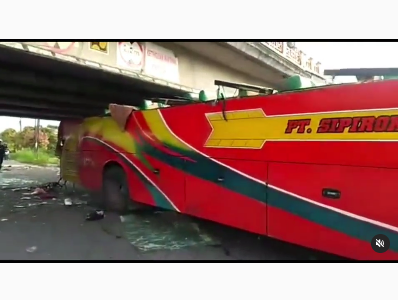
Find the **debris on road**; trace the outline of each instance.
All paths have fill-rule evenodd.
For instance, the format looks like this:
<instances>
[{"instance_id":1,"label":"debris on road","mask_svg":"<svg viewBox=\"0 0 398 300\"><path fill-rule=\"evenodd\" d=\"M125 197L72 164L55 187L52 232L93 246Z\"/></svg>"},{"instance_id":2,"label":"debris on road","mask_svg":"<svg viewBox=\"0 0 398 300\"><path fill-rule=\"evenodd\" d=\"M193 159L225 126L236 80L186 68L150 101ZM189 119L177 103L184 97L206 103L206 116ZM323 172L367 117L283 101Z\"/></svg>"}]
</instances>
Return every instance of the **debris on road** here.
<instances>
[{"instance_id":1,"label":"debris on road","mask_svg":"<svg viewBox=\"0 0 398 300\"><path fill-rule=\"evenodd\" d=\"M94 221L103 219L105 216L104 211L102 210L96 210L87 214L86 219L88 221Z\"/></svg>"},{"instance_id":2,"label":"debris on road","mask_svg":"<svg viewBox=\"0 0 398 300\"><path fill-rule=\"evenodd\" d=\"M1 190L5 192L8 190L14 192L18 198L16 200L14 197L12 202L7 201L0 204L0 208L4 209L6 206L16 208L18 213L24 211L23 209L38 207L47 204L60 204L69 206L72 205L78 205L87 204L87 201L82 201L78 199L73 202L70 195L64 202L64 197L68 197L65 195L71 193L67 190L63 189L64 185L60 184L59 181L53 181L45 183L36 182L19 178L8 178L0 175L0 184Z\"/></svg>"},{"instance_id":3,"label":"debris on road","mask_svg":"<svg viewBox=\"0 0 398 300\"><path fill-rule=\"evenodd\" d=\"M12 186L14 187L9 187L9 183L7 182L3 182L2 185L2 189L10 189L15 192L20 191L31 191L30 194L33 195L44 194L55 189L56 188L61 188L64 186L58 182L50 182L36 186L28 186L18 187ZM35 183L32 181L26 181L25 179L24 183ZM9 179L8 179L8 181L13 181Z\"/></svg>"},{"instance_id":4,"label":"debris on road","mask_svg":"<svg viewBox=\"0 0 398 300\"><path fill-rule=\"evenodd\" d=\"M47 193L44 189L40 188L36 188L31 194L32 195L36 195L45 194Z\"/></svg>"},{"instance_id":5,"label":"debris on road","mask_svg":"<svg viewBox=\"0 0 398 300\"><path fill-rule=\"evenodd\" d=\"M64 200L64 204L67 206L69 206L73 205L73 202L71 198L65 198Z\"/></svg>"},{"instance_id":6,"label":"debris on road","mask_svg":"<svg viewBox=\"0 0 398 300\"><path fill-rule=\"evenodd\" d=\"M26 252L32 253L36 251L37 249L37 247L35 246L31 246L33 247L28 247L26 250Z\"/></svg>"},{"instance_id":7,"label":"debris on road","mask_svg":"<svg viewBox=\"0 0 398 300\"><path fill-rule=\"evenodd\" d=\"M50 182L36 186L12 187L6 186L9 184L3 184L2 190L10 189L14 192L24 192L19 200L35 200L39 199L44 200L46 199L57 200L57 194L56 188L61 188L64 186L57 182ZM22 205L16 205L18 206L13 206L18 208L22 208ZM81 200L78 204L84 204ZM39 205L39 204L28 205L30 206ZM66 204L67 205L73 205L71 204Z\"/></svg>"},{"instance_id":8,"label":"debris on road","mask_svg":"<svg viewBox=\"0 0 398 300\"><path fill-rule=\"evenodd\" d=\"M65 184L64 186L57 181L53 182L49 182L44 184L36 184L36 186L32 186L8 187L4 188L4 183L3 186L3 190L10 190L21 195L17 201L13 200L12 206L19 209L24 208L37 207L46 204L61 204L69 207L74 206L88 205L88 199L83 199L89 195L87 194L77 196L75 190L71 191L64 189ZM45 202L48 200L52 200L53 201Z\"/></svg>"},{"instance_id":9,"label":"debris on road","mask_svg":"<svg viewBox=\"0 0 398 300\"><path fill-rule=\"evenodd\" d=\"M8 165L4 167L7 168L11 170L12 169L29 169L33 167L30 165Z\"/></svg>"},{"instance_id":10,"label":"debris on road","mask_svg":"<svg viewBox=\"0 0 398 300\"><path fill-rule=\"evenodd\" d=\"M13 192L20 191L28 191L31 189L28 187L23 187L19 188L13 188L12 190Z\"/></svg>"},{"instance_id":11,"label":"debris on road","mask_svg":"<svg viewBox=\"0 0 398 300\"><path fill-rule=\"evenodd\" d=\"M0 220L2 221L0 222L8 221L8 219L4 218Z\"/></svg>"},{"instance_id":12,"label":"debris on road","mask_svg":"<svg viewBox=\"0 0 398 300\"><path fill-rule=\"evenodd\" d=\"M81 200L76 200L73 202L75 206L76 204L77 206L82 205L86 205L89 203L87 201Z\"/></svg>"},{"instance_id":13,"label":"debris on road","mask_svg":"<svg viewBox=\"0 0 398 300\"><path fill-rule=\"evenodd\" d=\"M61 188L65 186L65 184L61 184L60 181L56 181L54 182L49 182L45 184L40 186L40 188L48 190L52 190L56 188Z\"/></svg>"},{"instance_id":14,"label":"debris on road","mask_svg":"<svg viewBox=\"0 0 398 300\"><path fill-rule=\"evenodd\" d=\"M43 199L49 199L56 200L56 199L55 195L51 194L42 194L38 196L38 198Z\"/></svg>"}]
</instances>

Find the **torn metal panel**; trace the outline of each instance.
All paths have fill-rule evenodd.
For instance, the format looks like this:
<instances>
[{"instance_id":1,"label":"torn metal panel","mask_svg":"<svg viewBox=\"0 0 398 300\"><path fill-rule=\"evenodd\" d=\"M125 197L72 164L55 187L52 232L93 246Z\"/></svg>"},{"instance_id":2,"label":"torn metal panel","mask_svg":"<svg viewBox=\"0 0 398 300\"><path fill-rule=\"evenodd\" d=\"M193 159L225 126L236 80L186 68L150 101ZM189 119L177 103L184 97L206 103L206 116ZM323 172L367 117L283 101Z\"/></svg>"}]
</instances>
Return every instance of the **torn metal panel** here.
<instances>
[{"instance_id":1,"label":"torn metal panel","mask_svg":"<svg viewBox=\"0 0 398 300\"><path fill-rule=\"evenodd\" d=\"M124 131L128 119L131 114L135 109L135 108L131 106L114 104L110 104L109 106L109 110L112 117L116 122L122 131Z\"/></svg>"}]
</instances>

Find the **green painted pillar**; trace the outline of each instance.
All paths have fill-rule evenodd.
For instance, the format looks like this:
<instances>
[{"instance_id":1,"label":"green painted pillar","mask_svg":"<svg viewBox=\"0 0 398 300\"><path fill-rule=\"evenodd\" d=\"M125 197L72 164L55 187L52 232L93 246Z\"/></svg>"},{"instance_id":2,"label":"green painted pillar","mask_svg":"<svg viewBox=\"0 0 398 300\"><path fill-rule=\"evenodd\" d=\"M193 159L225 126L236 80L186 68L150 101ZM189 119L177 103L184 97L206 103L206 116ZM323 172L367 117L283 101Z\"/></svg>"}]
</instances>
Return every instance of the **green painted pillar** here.
<instances>
[{"instance_id":1,"label":"green painted pillar","mask_svg":"<svg viewBox=\"0 0 398 300\"><path fill-rule=\"evenodd\" d=\"M208 101L208 99L207 95L206 95L204 90L201 90L199 94L199 101L203 102Z\"/></svg>"},{"instance_id":2,"label":"green painted pillar","mask_svg":"<svg viewBox=\"0 0 398 300\"><path fill-rule=\"evenodd\" d=\"M149 106L150 106L152 102L148 100L144 100L139 107L141 111L142 110L147 110Z\"/></svg>"}]
</instances>

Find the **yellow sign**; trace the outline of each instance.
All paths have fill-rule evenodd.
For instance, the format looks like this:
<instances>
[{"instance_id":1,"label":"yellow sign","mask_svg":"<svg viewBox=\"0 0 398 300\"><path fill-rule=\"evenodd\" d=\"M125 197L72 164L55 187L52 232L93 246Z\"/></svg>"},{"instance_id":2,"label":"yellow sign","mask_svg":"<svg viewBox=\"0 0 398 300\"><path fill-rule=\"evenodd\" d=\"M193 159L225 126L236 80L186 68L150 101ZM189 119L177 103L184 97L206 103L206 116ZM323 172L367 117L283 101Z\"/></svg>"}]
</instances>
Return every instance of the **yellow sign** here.
<instances>
[{"instance_id":1,"label":"yellow sign","mask_svg":"<svg viewBox=\"0 0 398 300\"><path fill-rule=\"evenodd\" d=\"M109 48L109 43L107 42L90 42L89 45L90 49L96 51L106 54L108 54Z\"/></svg>"},{"instance_id":2,"label":"yellow sign","mask_svg":"<svg viewBox=\"0 0 398 300\"><path fill-rule=\"evenodd\" d=\"M248 110L225 112L225 120L222 113L211 113L206 116L212 128L212 131L204 147L231 148L240 148L261 149L266 141L383 141L398 141L398 109L382 110L352 111L287 115L282 115L266 116L262 109Z\"/></svg>"}]
</instances>

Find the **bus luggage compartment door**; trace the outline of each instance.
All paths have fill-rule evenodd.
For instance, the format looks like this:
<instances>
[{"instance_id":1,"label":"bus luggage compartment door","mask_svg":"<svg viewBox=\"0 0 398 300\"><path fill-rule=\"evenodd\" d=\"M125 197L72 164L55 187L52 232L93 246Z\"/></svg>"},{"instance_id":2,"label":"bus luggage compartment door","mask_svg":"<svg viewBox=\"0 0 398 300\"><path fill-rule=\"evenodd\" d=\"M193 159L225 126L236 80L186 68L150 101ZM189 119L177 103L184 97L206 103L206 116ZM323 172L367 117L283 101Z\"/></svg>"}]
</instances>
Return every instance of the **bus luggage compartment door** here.
<instances>
[{"instance_id":1,"label":"bus luggage compartment door","mask_svg":"<svg viewBox=\"0 0 398 300\"><path fill-rule=\"evenodd\" d=\"M398 169L330 165L290 163L270 163L269 167L268 212L268 228L270 236L300 245L325 251L348 257L354 257L358 259L370 259L377 253L372 250L370 243L373 237L378 234L386 234L391 242L391 248L398 247L398 215L398 201L396 201L396 188L398 180Z\"/></svg>"}]
</instances>

